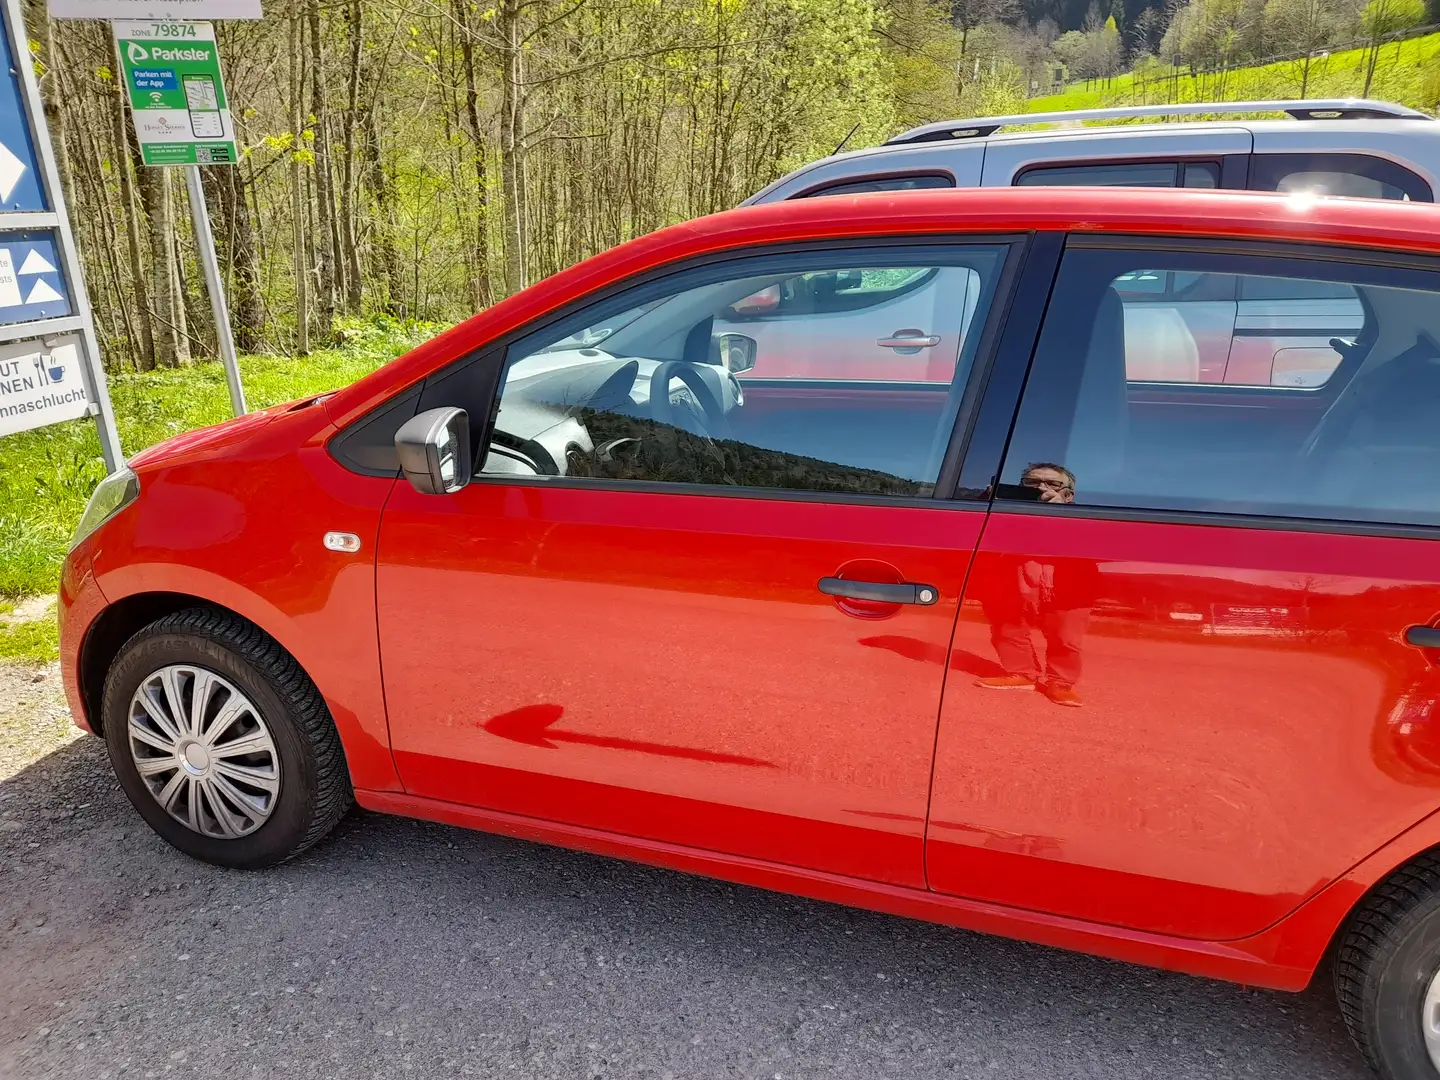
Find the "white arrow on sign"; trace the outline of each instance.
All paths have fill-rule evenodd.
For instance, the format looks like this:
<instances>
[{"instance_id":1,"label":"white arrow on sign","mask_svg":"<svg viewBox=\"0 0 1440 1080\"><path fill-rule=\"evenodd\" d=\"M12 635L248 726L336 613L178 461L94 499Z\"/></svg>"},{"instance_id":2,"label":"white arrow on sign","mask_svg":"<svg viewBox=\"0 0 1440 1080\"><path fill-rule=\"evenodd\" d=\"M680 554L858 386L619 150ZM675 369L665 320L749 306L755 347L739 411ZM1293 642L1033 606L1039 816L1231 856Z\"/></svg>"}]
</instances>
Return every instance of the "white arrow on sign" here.
<instances>
[{"instance_id":1,"label":"white arrow on sign","mask_svg":"<svg viewBox=\"0 0 1440 1080\"><path fill-rule=\"evenodd\" d=\"M63 300L63 296L41 278L36 283L25 300L25 304L32 304Z\"/></svg>"},{"instance_id":2,"label":"white arrow on sign","mask_svg":"<svg viewBox=\"0 0 1440 1080\"><path fill-rule=\"evenodd\" d=\"M38 249L32 249L24 260L18 272L22 275L38 274L57 271L55 267L41 255Z\"/></svg>"},{"instance_id":3,"label":"white arrow on sign","mask_svg":"<svg viewBox=\"0 0 1440 1080\"><path fill-rule=\"evenodd\" d=\"M20 179L27 170L27 165L5 145L0 142L0 201L8 201Z\"/></svg>"}]
</instances>

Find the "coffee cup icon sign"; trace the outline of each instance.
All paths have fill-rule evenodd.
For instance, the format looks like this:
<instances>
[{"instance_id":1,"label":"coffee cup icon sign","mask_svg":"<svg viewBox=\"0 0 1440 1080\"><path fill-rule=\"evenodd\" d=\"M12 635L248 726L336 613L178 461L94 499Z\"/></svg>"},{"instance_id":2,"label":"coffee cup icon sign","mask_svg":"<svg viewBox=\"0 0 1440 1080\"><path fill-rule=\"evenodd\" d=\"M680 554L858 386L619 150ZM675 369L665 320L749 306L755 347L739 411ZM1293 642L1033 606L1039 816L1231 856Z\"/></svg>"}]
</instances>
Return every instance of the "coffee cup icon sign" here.
<instances>
[{"instance_id":1,"label":"coffee cup icon sign","mask_svg":"<svg viewBox=\"0 0 1440 1080\"><path fill-rule=\"evenodd\" d=\"M65 364L55 362L53 356L45 356L41 354L32 357L32 362L41 386L45 386L62 380L66 370Z\"/></svg>"}]
</instances>

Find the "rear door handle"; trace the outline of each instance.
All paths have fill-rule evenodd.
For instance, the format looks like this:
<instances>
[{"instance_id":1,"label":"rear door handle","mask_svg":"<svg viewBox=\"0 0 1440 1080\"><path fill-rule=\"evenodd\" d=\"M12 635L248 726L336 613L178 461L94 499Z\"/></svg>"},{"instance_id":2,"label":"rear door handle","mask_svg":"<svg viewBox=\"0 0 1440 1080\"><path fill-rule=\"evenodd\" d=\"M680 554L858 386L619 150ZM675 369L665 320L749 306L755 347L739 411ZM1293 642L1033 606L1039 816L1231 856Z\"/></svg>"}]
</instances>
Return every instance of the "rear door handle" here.
<instances>
[{"instance_id":1,"label":"rear door handle","mask_svg":"<svg viewBox=\"0 0 1440 1080\"><path fill-rule=\"evenodd\" d=\"M926 584L905 582L897 584L861 581L832 577L823 577L818 583L819 591L827 595L851 599L894 604L934 605L939 599L938 589Z\"/></svg>"},{"instance_id":2,"label":"rear door handle","mask_svg":"<svg viewBox=\"0 0 1440 1080\"><path fill-rule=\"evenodd\" d=\"M910 331L897 331L894 335L878 339L876 343L879 347L898 349L918 349L936 346L940 343L941 337L937 335L927 335L920 331Z\"/></svg>"},{"instance_id":3,"label":"rear door handle","mask_svg":"<svg viewBox=\"0 0 1440 1080\"><path fill-rule=\"evenodd\" d=\"M1424 625L1415 625L1407 628L1405 632L1405 640L1407 644L1421 648L1440 649L1440 628Z\"/></svg>"}]
</instances>

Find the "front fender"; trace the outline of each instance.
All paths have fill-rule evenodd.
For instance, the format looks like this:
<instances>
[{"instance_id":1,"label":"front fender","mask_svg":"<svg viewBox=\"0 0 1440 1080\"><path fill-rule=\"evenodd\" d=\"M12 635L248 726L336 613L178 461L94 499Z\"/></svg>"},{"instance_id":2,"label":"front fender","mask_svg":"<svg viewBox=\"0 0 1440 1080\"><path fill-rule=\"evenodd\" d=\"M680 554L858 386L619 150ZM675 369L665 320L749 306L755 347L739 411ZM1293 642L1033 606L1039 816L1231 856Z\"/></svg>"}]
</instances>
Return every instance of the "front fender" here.
<instances>
[{"instance_id":1,"label":"front fender","mask_svg":"<svg viewBox=\"0 0 1440 1080\"><path fill-rule=\"evenodd\" d=\"M381 513L394 479L356 476L340 467L322 447L328 431L319 426L296 436L283 419L269 424L238 453L164 459L140 470L141 493L136 502L95 534L91 555L94 579L111 608L128 604L142 611L147 594L170 594L220 606L255 623L291 653L319 688L339 729L355 787L401 790L390 753L380 665L374 583L375 552ZM322 537L329 531L353 532L361 541L358 552L338 552L325 548Z\"/></svg>"}]
</instances>

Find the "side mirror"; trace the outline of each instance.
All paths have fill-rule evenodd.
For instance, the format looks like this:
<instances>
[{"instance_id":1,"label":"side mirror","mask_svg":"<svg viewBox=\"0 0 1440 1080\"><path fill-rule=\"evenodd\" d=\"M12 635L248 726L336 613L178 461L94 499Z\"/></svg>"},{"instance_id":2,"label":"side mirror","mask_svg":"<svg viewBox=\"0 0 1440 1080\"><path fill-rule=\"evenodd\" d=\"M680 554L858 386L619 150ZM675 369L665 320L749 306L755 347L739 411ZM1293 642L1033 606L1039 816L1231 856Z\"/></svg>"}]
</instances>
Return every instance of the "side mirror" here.
<instances>
[{"instance_id":1,"label":"side mirror","mask_svg":"<svg viewBox=\"0 0 1440 1080\"><path fill-rule=\"evenodd\" d=\"M418 414L401 426L395 437L395 444L401 468L406 478L416 490L424 494L442 495L459 491L470 482L473 467L468 416L464 410L453 408L437 408Z\"/></svg>"},{"instance_id":2,"label":"side mirror","mask_svg":"<svg viewBox=\"0 0 1440 1080\"><path fill-rule=\"evenodd\" d=\"M743 373L755 367L758 349L756 340L744 335L729 333L716 336L713 340L718 356L718 365L733 374Z\"/></svg>"}]
</instances>

